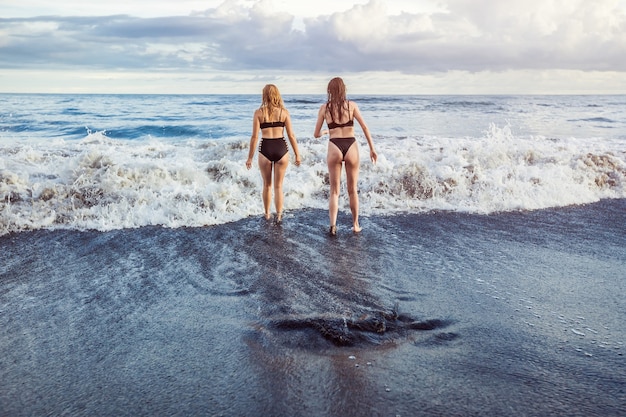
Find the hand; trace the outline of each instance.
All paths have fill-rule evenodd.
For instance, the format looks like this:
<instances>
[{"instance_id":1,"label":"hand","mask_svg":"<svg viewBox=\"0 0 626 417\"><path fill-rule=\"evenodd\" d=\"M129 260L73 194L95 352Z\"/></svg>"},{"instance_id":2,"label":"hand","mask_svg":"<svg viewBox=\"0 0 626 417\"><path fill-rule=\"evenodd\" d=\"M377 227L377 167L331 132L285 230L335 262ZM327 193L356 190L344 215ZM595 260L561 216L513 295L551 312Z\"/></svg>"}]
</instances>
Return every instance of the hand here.
<instances>
[{"instance_id":1,"label":"hand","mask_svg":"<svg viewBox=\"0 0 626 417\"><path fill-rule=\"evenodd\" d=\"M301 162L301 158L300 155L296 155L295 161L295 165L298 166L300 166Z\"/></svg>"},{"instance_id":2,"label":"hand","mask_svg":"<svg viewBox=\"0 0 626 417\"><path fill-rule=\"evenodd\" d=\"M370 158L374 165L377 161L377 154L375 150L370 150Z\"/></svg>"},{"instance_id":3,"label":"hand","mask_svg":"<svg viewBox=\"0 0 626 417\"><path fill-rule=\"evenodd\" d=\"M248 158L248 160L246 162L246 166L248 170L251 169L252 165L252 158Z\"/></svg>"}]
</instances>

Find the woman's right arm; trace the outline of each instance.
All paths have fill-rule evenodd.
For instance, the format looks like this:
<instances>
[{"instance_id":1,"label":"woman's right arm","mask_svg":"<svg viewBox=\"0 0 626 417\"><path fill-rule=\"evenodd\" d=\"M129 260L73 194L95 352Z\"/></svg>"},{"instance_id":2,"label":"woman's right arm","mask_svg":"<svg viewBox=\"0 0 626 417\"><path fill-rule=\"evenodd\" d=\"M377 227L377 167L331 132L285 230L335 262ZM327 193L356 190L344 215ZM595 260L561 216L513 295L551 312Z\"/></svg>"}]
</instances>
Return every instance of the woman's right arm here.
<instances>
[{"instance_id":1,"label":"woman's right arm","mask_svg":"<svg viewBox=\"0 0 626 417\"><path fill-rule=\"evenodd\" d=\"M289 112L287 110L287 115L285 121L285 127L290 142L295 155L295 162L296 166L299 166L301 162L301 158L298 146L296 137L293 131Z\"/></svg>"},{"instance_id":2,"label":"woman's right arm","mask_svg":"<svg viewBox=\"0 0 626 417\"><path fill-rule=\"evenodd\" d=\"M250 140L250 145L248 158L246 162L246 166L249 170L251 168L254 155L257 146L259 130L260 130L260 119L258 116L259 110L256 110L253 117L253 123L252 134Z\"/></svg>"},{"instance_id":3,"label":"woman's right arm","mask_svg":"<svg viewBox=\"0 0 626 417\"><path fill-rule=\"evenodd\" d=\"M363 118L361 114L358 106L356 103L352 102L354 106L354 117L360 125L368 143L370 151L370 158L374 165L377 161L377 153L375 150L373 141L368 127Z\"/></svg>"}]
</instances>

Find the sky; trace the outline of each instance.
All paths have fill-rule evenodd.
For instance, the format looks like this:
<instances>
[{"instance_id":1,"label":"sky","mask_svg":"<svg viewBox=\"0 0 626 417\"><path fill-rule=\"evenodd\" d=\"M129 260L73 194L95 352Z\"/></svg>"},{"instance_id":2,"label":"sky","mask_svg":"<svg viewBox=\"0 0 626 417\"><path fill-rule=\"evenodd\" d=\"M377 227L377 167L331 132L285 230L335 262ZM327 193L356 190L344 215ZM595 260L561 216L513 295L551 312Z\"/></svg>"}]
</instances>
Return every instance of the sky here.
<instances>
[{"instance_id":1,"label":"sky","mask_svg":"<svg viewBox=\"0 0 626 417\"><path fill-rule=\"evenodd\" d=\"M168 94L259 93L266 83L276 84L283 94L324 94L329 78L341 76L353 94L626 94L626 0L175 0L2 0L0 7L0 93L143 93Z\"/></svg>"}]
</instances>

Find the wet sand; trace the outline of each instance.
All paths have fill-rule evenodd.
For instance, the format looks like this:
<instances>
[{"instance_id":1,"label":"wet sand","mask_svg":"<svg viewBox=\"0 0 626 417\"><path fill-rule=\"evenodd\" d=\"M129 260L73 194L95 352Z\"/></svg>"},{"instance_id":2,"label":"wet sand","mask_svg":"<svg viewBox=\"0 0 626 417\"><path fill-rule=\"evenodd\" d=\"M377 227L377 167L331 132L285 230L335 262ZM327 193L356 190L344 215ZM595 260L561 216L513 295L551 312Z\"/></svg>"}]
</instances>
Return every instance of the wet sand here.
<instances>
[{"instance_id":1,"label":"wet sand","mask_svg":"<svg viewBox=\"0 0 626 417\"><path fill-rule=\"evenodd\" d=\"M108 232L38 231L0 237L0 376L0 414L11 416L43 415L136 416L173 415L258 416L479 416L526 415L617 416L626 414L625 332L624 328L626 259L626 201L617 200L584 207L484 216L443 213L362 218L363 233L355 235L349 231L350 219L342 213L337 238L328 237L325 211L288 212L281 227L257 218L213 227L170 229L152 227Z\"/></svg>"}]
</instances>

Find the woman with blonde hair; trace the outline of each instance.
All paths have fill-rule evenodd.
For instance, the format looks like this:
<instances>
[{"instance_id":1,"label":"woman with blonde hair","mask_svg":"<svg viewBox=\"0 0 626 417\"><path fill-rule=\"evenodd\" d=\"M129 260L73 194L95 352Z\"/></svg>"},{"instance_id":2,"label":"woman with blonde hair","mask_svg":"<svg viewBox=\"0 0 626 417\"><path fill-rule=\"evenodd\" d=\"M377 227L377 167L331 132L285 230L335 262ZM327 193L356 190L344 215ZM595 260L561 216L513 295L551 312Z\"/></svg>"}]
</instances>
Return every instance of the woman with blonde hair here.
<instances>
[{"instance_id":1,"label":"woman with blonde hair","mask_svg":"<svg viewBox=\"0 0 626 417\"><path fill-rule=\"evenodd\" d=\"M358 122L368 142L371 162L376 163L377 155L369 130L356 103L346 98L346 86L341 78L337 77L330 80L327 89L327 102L320 107L313 137L318 138L327 132L329 133L329 139L327 155L327 162L329 173L330 189L329 204L330 234L335 236L337 230L336 223L338 211L338 204L342 166L345 166L350 207L353 221L353 230L356 234L362 230L359 224L359 206L357 185L360 159L354 131L354 119ZM329 131L320 131L325 120Z\"/></svg>"},{"instance_id":2,"label":"woman with blonde hair","mask_svg":"<svg viewBox=\"0 0 626 417\"><path fill-rule=\"evenodd\" d=\"M274 84L268 84L263 89L261 106L253 114L253 125L248 158L245 165L250 170L260 131L262 135L259 151L258 162L263 182L262 198L263 202L265 219L269 220L271 216L272 184L274 193L274 202L276 210L276 221L281 223L283 212L283 182L289 161L288 148L284 136L285 129L295 155L295 164L299 167L301 160L296 138L293 132L289 112L285 107L280 92Z\"/></svg>"}]
</instances>

